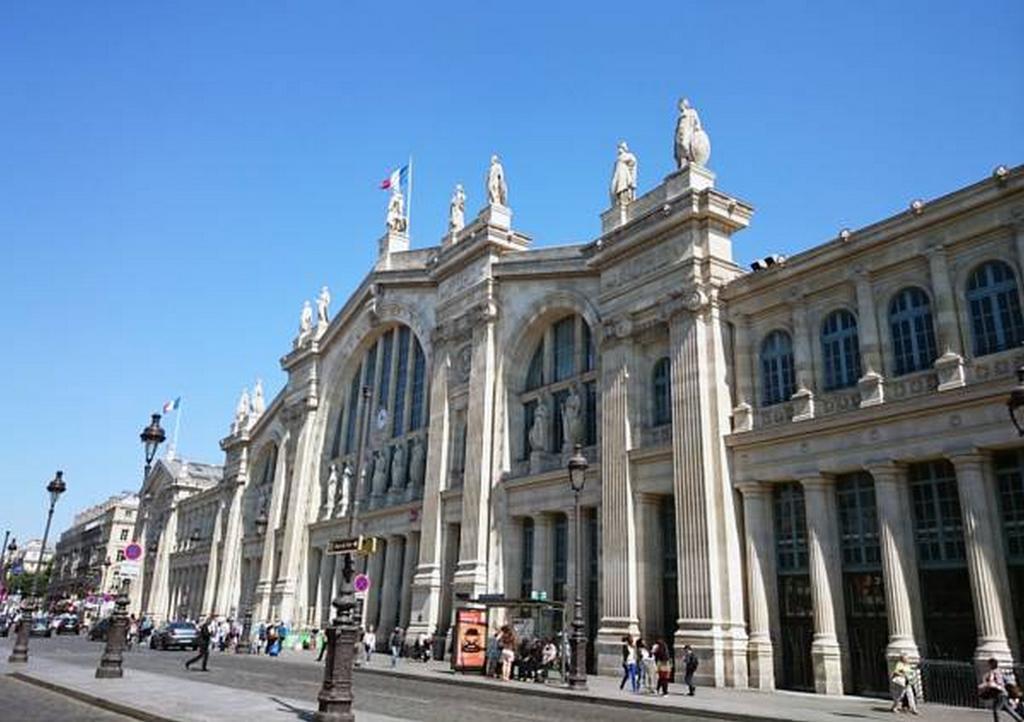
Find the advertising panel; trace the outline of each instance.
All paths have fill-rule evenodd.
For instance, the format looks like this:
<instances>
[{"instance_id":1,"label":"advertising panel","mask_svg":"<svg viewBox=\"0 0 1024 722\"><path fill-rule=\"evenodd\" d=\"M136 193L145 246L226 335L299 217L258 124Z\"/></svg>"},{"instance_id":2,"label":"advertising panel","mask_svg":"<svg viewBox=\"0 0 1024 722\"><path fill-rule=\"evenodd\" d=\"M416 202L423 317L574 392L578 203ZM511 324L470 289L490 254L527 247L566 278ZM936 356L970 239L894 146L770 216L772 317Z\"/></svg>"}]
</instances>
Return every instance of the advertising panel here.
<instances>
[{"instance_id":1,"label":"advertising panel","mask_svg":"<svg viewBox=\"0 0 1024 722\"><path fill-rule=\"evenodd\" d=\"M456 636L455 655L453 663L455 669L463 671L484 671L486 666L487 626L487 613L486 609L459 608L456 612Z\"/></svg>"}]
</instances>

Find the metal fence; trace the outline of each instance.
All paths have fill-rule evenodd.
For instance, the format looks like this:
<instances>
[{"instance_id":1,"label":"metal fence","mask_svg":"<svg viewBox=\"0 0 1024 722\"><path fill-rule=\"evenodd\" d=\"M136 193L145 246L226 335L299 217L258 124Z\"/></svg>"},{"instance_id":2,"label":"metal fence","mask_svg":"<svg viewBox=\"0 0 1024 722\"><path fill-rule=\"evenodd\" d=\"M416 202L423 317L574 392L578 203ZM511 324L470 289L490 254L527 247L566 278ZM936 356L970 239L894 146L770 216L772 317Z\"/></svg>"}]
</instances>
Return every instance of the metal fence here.
<instances>
[{"instance_id":1,"label":"metal fence","mask_svg":"<svg viewBox=\"0 0 1024 722\"><path fill-rule=\"evenodd\" d=\"M917 690L922 696L924 701L932 703L971 708L980 708L986 706L978 695L979 680L975 666L972 662L944 660L922 659L919 666L920 675ZM1019 684L1024 678L1024 666L1015 666L1012 670L1012 677ZM1005 670L1007 678L1011 678L1011 670Z\"/></svg>"}]
</instances>

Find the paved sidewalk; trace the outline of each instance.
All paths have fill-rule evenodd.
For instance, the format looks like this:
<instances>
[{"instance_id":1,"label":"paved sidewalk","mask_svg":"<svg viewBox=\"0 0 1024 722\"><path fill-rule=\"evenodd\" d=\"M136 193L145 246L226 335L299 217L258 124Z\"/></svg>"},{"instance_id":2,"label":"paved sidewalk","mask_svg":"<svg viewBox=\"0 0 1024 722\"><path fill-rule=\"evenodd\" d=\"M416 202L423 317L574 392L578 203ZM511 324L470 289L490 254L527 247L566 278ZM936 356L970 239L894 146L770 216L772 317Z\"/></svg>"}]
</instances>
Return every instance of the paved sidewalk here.
<instances>
[{"instance_id":1,"label":"paved sidewalk","mask_svg":"<svg viewBox=\"0 0 1024 722\"><path fill-rule=\"evenodd\" d=\"M691 712L705 716L736 720L786 722L816 722L860 720L891 720L900 718L890 712L890 704L882 699L847 696L829 696L783 691L763 692L756 690L700 688L694 697L685 696L683 685L673 685L667 698L618 690L618 679L605 676L589 676L587 692L571 692L556 681L546 684L523 682L505 682L473 674L457 674L444 662L417 663L404 660L393 670L386 655L375 655L375 664L360 666L360 670L370 673L434 681L474 687L480 686L525 694L547 695L627 708L640 706L648 709L678 712ZM991 711L934 705L920 705L921 715L937 722L967 722L991 719ZM280 658L295 663L310 663L315 658L296 652Z\"/></svg>"},{"instance_id":2,"label":"paved sidewalk","mask_svg":"<svg viewBox=\"0 0 1024 722\"><path fill-rule=\"evenodd\" d=\"M126 669L124 679L95 679L93 668L59 662L51 658L35 658L26 665L5 665L4 671L19 680L51 690L109 711L149 722L222 722L232 720L251 722L291 722L312 720L316 707L310 700L298 700L134 670ZM360 722L402 722L397 718L357 712L356 719Z\"/></svg>"}]
</instances>

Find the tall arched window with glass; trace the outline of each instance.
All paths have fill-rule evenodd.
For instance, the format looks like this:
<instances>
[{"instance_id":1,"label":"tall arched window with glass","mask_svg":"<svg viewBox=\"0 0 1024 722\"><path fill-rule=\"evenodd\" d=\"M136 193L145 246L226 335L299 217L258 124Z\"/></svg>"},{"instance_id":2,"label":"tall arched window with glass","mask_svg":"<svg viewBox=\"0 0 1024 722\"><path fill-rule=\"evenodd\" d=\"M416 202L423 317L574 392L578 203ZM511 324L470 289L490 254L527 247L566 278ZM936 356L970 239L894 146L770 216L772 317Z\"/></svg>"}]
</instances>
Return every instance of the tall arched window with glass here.
<instances>
[{"instance_id":1,"label":"tall arched window with glass","mask_svg":"<svg viewBox=\"0 0 1024 722\"><path fill-rule=\"evenodd\" d=\"M788 401L795 391L795 375L791 336L784 330L775 330L769 334L762 343L760 351L762 395L762 405L767 406Z\"/></svg>"},{"instance_id":2,"label":"tall arched window with glass","mask_svg":"<svg viewBox=\"0 0 1024 722\"><path fill-rule=\"evenodd\" d=\"M855 385L861 374L859 342L856 317L847 310L841 309L829 314L823 323L821 337L823 362L825 375L824 386L826 391L847 388Z\"/></svg>"},{"instance_id":3,"label":"tall arched window with glass","mask_svg":"<svg viewBox=\"0 0 1024 722\"><path fill-rule=\"evenodd\" d=\"M893 344L894 366L894 374L898 376L930 368L937 357L935 336L929 296L921 289L916 287L909 287L902 290L893 297L889 307L889 320Z\"/></svg>"},{"instance_id":4,"label":"tall arched window with glass","mask_svg":"<svg viewBox=\"0 0 1024 722\"><path fill-rule=\"evenodd\" d=\"M970 310L974 355L980 356L1003 351L1020 345L1024 339L1024 320L1022 316L1017 282L1013 271L1007 263L1000 261L988 261L973 271L968 279L966 296Z\"/></svg>"},{"instance_id":5,"label":"tall arched window with glass","mask_svg":"<svg viewBox=\"0 0 1024 722\"><path fill-rule=\"evenodd\" d=\"M653 427L671 424L671 364L668 356L658 359L653 368L652 379L653 413Z\"/></svg>"},{"instance_id":6,"label":"tall arched window with glass","mask_svg":"<svg viewBox=\"0 0 1024 722\"><path fill-rule=\"evenodd\" d=\"M519 400L522 409L518 459L526 461L532 453L557 454L577 442L590 447L597 443L596 355L591 330L581 315L571 314L563 317L548 326L536 344L531 355ZM544 418L537 420L538 410L543 405ZM576 435L576 439L566 439L567 431ZM553 456L550 463L561 463Z\"/></svg>"},{"instance_id":7,"label":"tall arched window with glass","mask_svg":"<svg viewBox=\"0 0 1024 722\"><path fill-rule=\"evenodd\" d=\"M332 460L348 463L355 470L361 424L368 411L373 413L365 422L370 425L366 458L365 479L370 480L375 470L387 486L388 498L397 501L410 497L414 481L419 483L422 477L426 446L427 398L425 356L421 344L408 326L396 325L385 329L367 351L347 384L347 393L341 404L330 455ZM370 389L372 409L366 409L362 396L363 387ZM365 493L370 485L367 481L362 488ZM383 466L378 471L372 467L378 464Z\"/></svg>"}]
</instances>

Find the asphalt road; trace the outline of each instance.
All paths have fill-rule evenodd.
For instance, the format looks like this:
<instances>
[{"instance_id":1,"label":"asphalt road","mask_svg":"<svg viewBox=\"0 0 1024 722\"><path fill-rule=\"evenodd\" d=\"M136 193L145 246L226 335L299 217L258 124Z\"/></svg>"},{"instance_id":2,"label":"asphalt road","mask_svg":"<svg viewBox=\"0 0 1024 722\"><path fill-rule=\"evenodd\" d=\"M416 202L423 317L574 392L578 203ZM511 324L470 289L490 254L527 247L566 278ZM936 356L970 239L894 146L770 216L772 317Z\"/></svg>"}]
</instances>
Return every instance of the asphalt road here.
<instances>
[{"instance_id":1,"label":"asphalt road","mask_svg":"<svg viewBox=\"0 0 1024 722\"><path fill-rule=\"evenodd\" d=\"M0 719L24 722L54 722L58 720L80 722L127 722L130 718L115 714L87 704L82 703L58 693L49 691L4 675L0 675Z\"/></svg>"},{"instance_id":2,"label":"asphalt road","mask_svg":"<svg viewBox=\"0 0 1024 722\"><path fill-rule=\"evenodd\" d=\"M689 722L706 722L710 717L603 706L598 704L453 685L437 682L390 678L384 675L356 672L356 710L426 722L474 722L504 720L550 722L563 719L585 719L589 722L620 722L626 715L631 721L682 720ZM157 651L141 648L126 654L126 667L245 690L314 701L319 690L323 672L322 666L279 658L213 653L210 658L210 672L186 671L182 664L193 652ZM83 637L57 637L52 639L32 638L29 652L37 659L49 657L68 663L95 667L102 652L102 644L89 642ZM116 716L74 717L56 716L31 718L40 722L52 719L114 720ZM0 703L7 697L7 690L0 687ZM11 719L31 719L19 716Z\"/></svg>"}]
</instances>

